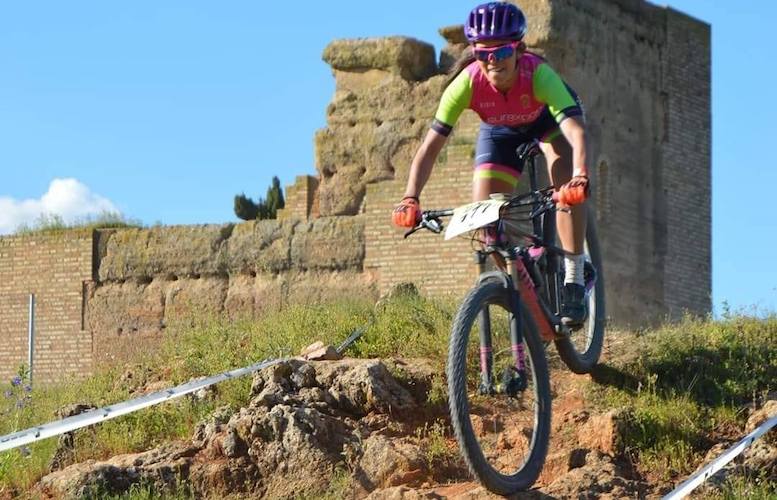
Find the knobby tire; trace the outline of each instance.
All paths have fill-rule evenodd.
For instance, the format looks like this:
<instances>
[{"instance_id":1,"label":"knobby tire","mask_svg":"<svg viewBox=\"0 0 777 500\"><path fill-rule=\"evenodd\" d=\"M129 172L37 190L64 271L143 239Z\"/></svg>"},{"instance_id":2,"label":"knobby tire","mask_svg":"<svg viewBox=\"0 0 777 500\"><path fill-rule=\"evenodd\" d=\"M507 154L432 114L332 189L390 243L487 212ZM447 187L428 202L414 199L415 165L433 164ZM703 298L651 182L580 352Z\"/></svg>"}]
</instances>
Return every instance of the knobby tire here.
<instances>
[{"instance_id":1,"label":"knobby tire","mask_svg":"<svg viewBox=\"0 0 777 500\"><path fill-rule=\"evenodd\" d=\"M507 495L530 488L538 477L543 467L548 448L551 418L551 397L548 367L542 342L539 338L535 324L525 307L520 303L519 318L523 319L521 328L528 351L527 355L533 368L536 391L535 423L536 433L524 464L511 475L504 474L494 468L486 459L474 431L470 417L467 381L467 352L470 334L482 308L492 303L510 311L511 292L506 289L504 282L497 279L488 279L475 286L465 297L458 311L452 327L447 367L449 402L452 425L463 456L472 474L489 490L498 494Z\"/></svg>"},{"instance_id":2,"label":"knobby tire","mask_svg":"<svg viewBox=\"0 0 777 500\"><path fill-rule=\"evenodd\" d=\"M570 370L578 374L586 374L591 372L598 362L602 350L606 323L604 282L601 253L594 220L589 209L587 215L586 245L588 254L597 274L597 279L593 289L594 309L590 315L587 323L583 329L572 332L570 337L555 340L555 344L560 357ZM571 338L576 335L586 335L590 338L584 351L578 350Z\"/></svg>"}]
</instances>

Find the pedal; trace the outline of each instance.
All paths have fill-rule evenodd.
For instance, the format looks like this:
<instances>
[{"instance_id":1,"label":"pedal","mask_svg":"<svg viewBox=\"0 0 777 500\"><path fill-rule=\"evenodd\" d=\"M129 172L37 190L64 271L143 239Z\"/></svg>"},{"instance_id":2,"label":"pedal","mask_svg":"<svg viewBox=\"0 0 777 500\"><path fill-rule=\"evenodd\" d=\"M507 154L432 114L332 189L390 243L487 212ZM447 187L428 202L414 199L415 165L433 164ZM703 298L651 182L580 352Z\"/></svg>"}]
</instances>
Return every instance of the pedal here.
<instances>
[{"instance_id":1,"label":"pedal","mask_svg":"<svg viewBox=\"0 0 777 500\"><path fill-rule=\"evenodd\" d=\"M555 325L556 340L560 340L565 339L570 337L573 329L566 325L560 323Z\"/></svg>"},{"instance_id":2,"label":"pedal","mask_svg":"<svg viewBox=\"0 0 777 500\"><path fill-rule=\"evenodd\" d=\"M493 383L489 383L481 382L478 388L478 395L493 395L497 393L496 387Z\"/></svg>"},{"instance_id":3,"label":"pedal","mask_svg":"<svg viewBox=\"0 0 777 500\"><path fill-rule=\"evenodd\" d=\"M513 397L526 390L528 385L525 371L519 371L514 367L510 367L505 369L502 375L501 388L500 386L501 392L511 397Z\"/></svg>"}]
</instances>

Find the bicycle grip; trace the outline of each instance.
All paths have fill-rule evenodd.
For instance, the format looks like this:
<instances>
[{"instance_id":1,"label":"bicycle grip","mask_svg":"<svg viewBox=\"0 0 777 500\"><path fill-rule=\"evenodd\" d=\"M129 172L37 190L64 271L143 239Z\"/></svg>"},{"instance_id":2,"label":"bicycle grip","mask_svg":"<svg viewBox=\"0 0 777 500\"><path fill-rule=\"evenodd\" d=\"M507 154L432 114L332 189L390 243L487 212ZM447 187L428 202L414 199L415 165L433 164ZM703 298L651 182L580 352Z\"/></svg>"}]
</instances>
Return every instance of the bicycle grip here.
<instances>
[{"instance_id":1,"label":"bicycle grip","mask_svg":"<svg viewBox=\"0 0 777 500\"><path fill-rule=\"evenodd\" d=\"M552 198L555 203L559 203L570 206L581 204L587 199L588 195L587 190L585 186L579 186L569 187L563 186L558 190L553 192Z\"/></svg>"}]
</instances>

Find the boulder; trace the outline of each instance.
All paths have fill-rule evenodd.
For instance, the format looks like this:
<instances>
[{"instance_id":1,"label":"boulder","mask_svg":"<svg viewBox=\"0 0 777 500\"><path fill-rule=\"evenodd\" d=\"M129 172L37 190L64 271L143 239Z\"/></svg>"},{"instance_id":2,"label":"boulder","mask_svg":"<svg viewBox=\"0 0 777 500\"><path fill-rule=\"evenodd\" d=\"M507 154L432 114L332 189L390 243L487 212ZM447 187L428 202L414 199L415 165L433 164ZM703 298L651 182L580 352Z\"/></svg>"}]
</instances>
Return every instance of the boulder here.
<instances>
[{"instance_id":1,"label":"boulder","mask_svg":"<svg viewBox=\"0 0 777 500\"><path fill-rule=\"evenodd\" d=\"M175 489L178 484L187 479L193 456L197 453L198 448L181 443L173 443L142 453L119 455L105 461L90 460L82 463L72 465L44 476L36 486L35 490L39 495L70 499L95 497L125 493L135 484L149 487L156 491Z\"/></svg>"},{"instance_id":2,"label":"boulder","mask_svg":"<svg viewBox=\"0 0 777 500\"><path fill-rule=\"evenodd\" d=\"M359 482L369 490L402 484L411 485L426 477L427 469L423 452L419 446L406 440L390 440L381 434L376 434L369 437L362 445L362 455L358 467Z\"/></svg>"},{"instance_id":3,"label":"boulder","mask_svg":"<svg viewBox=\"0 0 777 500\"><path fill-rule=\"evenodd\" d=\"M337 40L330 43L325 49L322 57L333 69L351 72L362 72L372 69L383 70L397 75L408 81L418 81L426 79L435 74L437 70L434 47L430 44L407 37L394 36L392 37Z\"/></svg>"},{"instance_id":4,"label":"boulder","mask_svg":"<svg viewBox=\"0 0 777 500\"><path fill-rule=\"evenodd\" d=\"M250 496L293 497L300 491L319 492L326 488L338 467L342 467L347 456L352 455L351 464L361 464L376 485L405 480L420 471L422 460L418 447L407 442L389 442L360 421L367 415L391 415L391 420L401 420L403 416L411 417L426 398L417 399L402 385L411 382L412 374L400 382L394 378L384 364L377 360L350 360L312 362L296 359L265 368L254 376L250 404L236 412L224 406L198 424L189 442L166 445L141 453L122 455L103 461L89 461L67 467L44 477L36 487L41 495L69 498L78 498L91 495L121 495L134 485L148 487L161 495L185 484L195 496L245 495ZM363 450L366 444L371 458L353 450ZM375 459L379 454L385 461Z\"/></svg>"}]
</instances>

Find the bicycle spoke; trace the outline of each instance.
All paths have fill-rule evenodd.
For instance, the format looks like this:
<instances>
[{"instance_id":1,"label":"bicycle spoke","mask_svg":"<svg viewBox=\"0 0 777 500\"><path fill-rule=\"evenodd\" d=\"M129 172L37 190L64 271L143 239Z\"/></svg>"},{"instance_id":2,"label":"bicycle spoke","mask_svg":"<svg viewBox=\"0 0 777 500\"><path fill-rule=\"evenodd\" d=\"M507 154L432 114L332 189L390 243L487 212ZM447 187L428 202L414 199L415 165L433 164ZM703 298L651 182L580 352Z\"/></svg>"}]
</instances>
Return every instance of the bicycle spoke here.
<instances>
[{"instance_id":1,"label":"bicycle spoke","mask_svg":"<svg viewBox=\"0 0 777 500\"><path fill-rule=\"evenodd\" d=\"M475 436L488 463L502 474L510 475L521 469L531 453L532 440L536 431L536 399L533 367L525 343L523 347L523 370L518 373L510 337L510 314L504 308L491 304L488 308L490 319L493 393L484 395L480 389L482 378L482 362L480 354L480 326L475 324L471 333L467 364L469 405L469 417ZM518 391L509 386L522 376L526 387Z\"/></svg>"}]
</instances>

